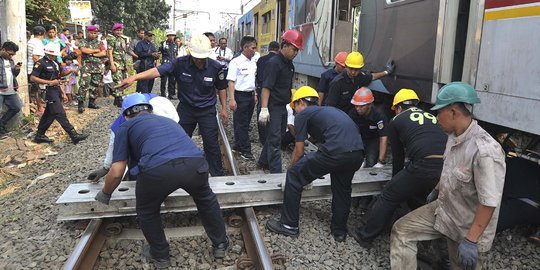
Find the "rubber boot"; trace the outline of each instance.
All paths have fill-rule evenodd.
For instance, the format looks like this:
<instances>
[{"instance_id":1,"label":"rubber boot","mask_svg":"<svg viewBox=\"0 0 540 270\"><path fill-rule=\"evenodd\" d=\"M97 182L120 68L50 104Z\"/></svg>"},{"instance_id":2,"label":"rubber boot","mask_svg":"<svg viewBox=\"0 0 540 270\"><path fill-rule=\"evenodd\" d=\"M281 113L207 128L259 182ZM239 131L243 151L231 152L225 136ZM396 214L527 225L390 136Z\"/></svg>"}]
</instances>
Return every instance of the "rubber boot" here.
<instances>
[{"instance_id":1,"label":"rubber boot","mask_svg":"<svg viewBox=\"0 0 540 270\"><path fill-rule=\"evenodd\" d=\"M83 113L85 109L84 106L84 102L82 101L78 101L78 113L81 114Z\"/></svg>"},{"instance_id":2,"label":"rubber boot","mask_svg":"<svg viewBox=\"0 0 540 270\"><path fill-rule=\"evenodd\" d=\"M123 97L121 96L116 97L118 98L117 105L117 107L122 108Z\"/></svg>"},{"instance_id":3,"label":"rubber boot","mask_svg":"<svg viewBox=\"0 0 540 270\"><path fill-rule=\"evenodd\" d=\"M88 136L87 134L80 134L75 131L75 129L73 129L67 133L69 134L69 135L74 145L81 141L85 140Z\"/></svg>"},{"instance_id":4,"label":"rubber boot","mask_svg":"<svg viewBox=\"0 0 540 270\"><path fill-rule=\"evenodd\" d=\"M52 143L55 141L47 137L43 131L38 130L34 138L34 142L37 143Z\"/></svg>"},{"instance_id":5,"label":"rubber boot","mask_svg":"<svg viewBox=\"0 0 540 270\"><path fill-rule=\"evenodd\" d=\"M95 99L89 99L88 106L88 108L94 109L98 109L101 107L95 104Z\"/></svg>"},{"instance_id":6,"label":"rubber boot","mask_svg":"<svg viewBox=\"0 0 540 270\"><path fill-rule=\"evenodd\" d=\"M114 96L113 106L117 106L118 102L118 97L116 96Z\"/></svg>"}]
</instances>

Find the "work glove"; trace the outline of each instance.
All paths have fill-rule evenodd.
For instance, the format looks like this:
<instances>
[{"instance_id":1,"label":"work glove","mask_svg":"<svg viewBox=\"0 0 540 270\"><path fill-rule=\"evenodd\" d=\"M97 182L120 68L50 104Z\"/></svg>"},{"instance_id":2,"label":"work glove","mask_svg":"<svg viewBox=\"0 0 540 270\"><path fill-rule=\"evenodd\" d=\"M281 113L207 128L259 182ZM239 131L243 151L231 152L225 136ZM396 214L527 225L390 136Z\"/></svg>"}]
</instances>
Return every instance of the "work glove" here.
<instances>
[{"instance_id":1,"label":"work glove","mask_svg":"<svg viewBox=\"0 0 540 270\"><path fill-rule=\"evenodd\" d=\"M460 243L460 244L458 248L458 261L463 268L466 269L475 269L478 257L478 249L477 244L472 242L466 238Z\"/></svg>"},{"instance_id":2,"label":"work glove","mask_svg":"<svg viewBox=\"0 0 540 270\"><path fill-rule=\"evenodd\" d=\"M95 197L95 200L107 205L109 205L109 202L111 198L111 194L108 194L102 191L102 190L100 191L99 191Z\"/></svg>"},{"instance_id":3,"label":"work glove","mask_svg":"<svg viewBox=\"0 0 540 270\"><path fill-rule=\"evenodd\" d=\"M259 119L258 120L261 125L266 125L266 123L270 120L270 116L269 113L268 108L261 108L261 111L259 115Z\"/></svg>"},{"instance_id":4,"label":"work glove","mask_svg":"<svg viewBox=\"0 0 540 270\"><path fill-rule=\"evenodd\" d=\"M87 179L92 181L93 182L97 182L108 173L109 170L105 168L101 168L96 170L95 170L90 173L87 178Z\"/></svg>"},{"instance_id":5,"label":"work glove","mask_svg":"<svg viewBox=\"0 0 540 270\"><path fill-rule=\"evenodd\" d=\"M428 195L426 198L426 203L430 203L434 201L438 198L439 191L438 190L434 188Z\"/></svg>"},{"instance_id":6,"label":"work glove","mask_svg":"<svg viewBox=\"0 0 540 270\"><path fill-rule=\"evenodd\" d=\"M386 71L388 75L393 74L393 73L395 69L395 65L394 61L390 59L391 60L387 60L389 61L387 62L385 71Z\"/></svg>"}]
</instances>

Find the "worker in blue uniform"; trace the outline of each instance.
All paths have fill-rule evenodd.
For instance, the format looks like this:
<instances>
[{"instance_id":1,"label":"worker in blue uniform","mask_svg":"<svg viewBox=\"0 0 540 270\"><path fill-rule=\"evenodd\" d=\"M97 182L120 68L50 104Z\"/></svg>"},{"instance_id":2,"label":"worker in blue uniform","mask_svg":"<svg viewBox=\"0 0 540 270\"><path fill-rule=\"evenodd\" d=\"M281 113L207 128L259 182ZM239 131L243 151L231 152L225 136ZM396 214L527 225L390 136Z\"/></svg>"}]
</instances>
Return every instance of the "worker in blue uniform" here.
<instances>
[{"instance_id":1,"label":"worker in blue uniform","mask_svg":"<svg viewBox=\"0 0 540 270\"><path fill-rule=\"evenodd\" d=\"M266 66L269 60L274 56L278 55L280 47L279 43L275 41L271 41L268 46L268 54L261 57L257 60L256 79L256 96L258 100L257 105L256 103L257 109L257 120L261 110L261 104L260 100L262 92L262 86L264 79L264 75ZM262 125L257 121L259 140L260 144L264 146L266 140L266 136L265 125Z\"/></svg>"},{"instance_id":2,"label":"worker in blue uniform","mask_svg":"<svg viewBox=\"0 0 540 270\"><path fill-rule=\"evenodd\" d=\"M215 258L223 258L229 245L229 241L225 230L225 224L218 201L208 183L208 165L202 153L179 125L170 119L152 114L152 106L142 94L136 93L126 96L122 105L123 116L128 120L118 128L115 138L112 167L106 176L103 188L95 197L97 201L108 204L114 191L119 185L127 165L128 160L132 161L137 165L129 169L131 173L137 175L136 188L136 210L138 223L148 243L143 248L142 256L159 268L170 267L169 248L162 225L160 214L160 206L169 194L181 188L191 195L197 207L204 228L213 245L213 253Z\"/></svg>"},{"instance_id":3,"label":"worker in blue uniform","mask_svg":"<svg viewBox=\"0 0 540 270\"><path fill-rule=\"evenodd\" d=\"M350 231L351 236L364 248L370 248L374 239L388 226L395 211L400 205L416 196L425 198L437 184L440 178L443 165L443 156L447 140L447 136L437 124L437 117L416 107L420 100L414 90L408 89L401 89L394 97L392 108L397 114L388 125L388 134L392 151L392 178L385 186L381 194L367 214L367 223L361 227ZM405 158L410 161L405 165Z\"/></svg>"},{"instance_id":4,"label":"worker in blue uniform","mask_svg":"<svg viewBox=\"0 0 540 270\"><path fill-rule=\"evenodd\" d=\"M172 61L125 79L116 87L125 87L130 85L135 81L148 79L163 76L174 75L179 86L178 92L179 102L177 109L180 119L179 123L190 137L191 137L198 123L203 143L205 155L210 167L210 174L215 177L224 175L221 153L218 143L218 125L216 117L216 107L217 99L215 89L218 89L218 94L220 98L221 108L220 115L225 122L228 118L226 89L228 84L225 78L226 68L214 60L208 58L212 53L209 39L203 35L195 35L192 39L190 45L190 55L177 58Z\"/></svg>"},{"instance_id":5,"label":"worker in blue uniform","mask_svg":"<svg viewBox=\"0 0 540 270\"><path fill-rule=\"evenodd\" d=\"M336 76L342 73L345 69L345 61L348 53L344 51L337 53L334 60L336 65L332 68L325 71L321 74L319 83L317 89L316 89L319 95L319 105L325 104L326 95L329 90L330 84Z\"/></svg>"},{"instance_id":6,"label":"worker in blue uniform","mask_svg":"<svg viewBox=\"0 0 540 270\"><path fill-rule=\"evenodd\" d=\"M290 105L296 113L295 122L296 133L294 149L291 160L291 166L287 172L284 190L284 198L280 220L273 219L267 220L266 227L272 232L295 237L299 235L299 212L301 196L303 187L311 183L316 179L329 173L331 178L332 202L332 209L331 232L335 240L339 242L345 241L347 232L347 223L351 201L352 183L352 178L361 165L363 158L363 145L361 137L357 135L357 127L347 114L333 107L318 107L318 94L315 89L308 86L302 86L295 92ZM309 153L304 156L304 142L309 134L321 143L318 151Z\"/></svg>"}]
</instances>

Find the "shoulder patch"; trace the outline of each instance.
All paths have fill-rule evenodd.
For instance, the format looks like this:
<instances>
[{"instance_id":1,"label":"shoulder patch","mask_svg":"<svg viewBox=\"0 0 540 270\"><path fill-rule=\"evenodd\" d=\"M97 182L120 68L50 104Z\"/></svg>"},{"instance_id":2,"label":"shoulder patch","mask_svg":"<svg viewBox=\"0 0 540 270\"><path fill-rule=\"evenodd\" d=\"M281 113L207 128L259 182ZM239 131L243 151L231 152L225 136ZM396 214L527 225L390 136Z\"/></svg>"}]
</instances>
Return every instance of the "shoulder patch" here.
<instances>
[{"instance_id":1,"label":"shoulder patch","mask_svg":"<svg viewBox=\"0 0 540 270\"><path fill-rule=\"evenodd\" d=\"M377 125L378 129L381 130L384 128L384 124L382 120L378 122Z\"/></svg>"},{"instance_id":2,"label":"shoulder patch","mask_svg":"<svg viewBox=\"0 0 540 270\"><path fill-rule=\"evenodd\" d=\"M38 60L36 63L35 61L34 68L35 68L39 67L41 64L40 60L39 62Z\"/></svg>"},{"instance_id":3,"label":"shoulder patch","mask_svg":"<svg viewBox=\"0 0 540 270\"><path fill-rule=\"evenodd\" d=\"M222 69L218 72L218 79L220 80L224 80L225 78L225 71L226 70Z\"/></svg>"}]
</instances>

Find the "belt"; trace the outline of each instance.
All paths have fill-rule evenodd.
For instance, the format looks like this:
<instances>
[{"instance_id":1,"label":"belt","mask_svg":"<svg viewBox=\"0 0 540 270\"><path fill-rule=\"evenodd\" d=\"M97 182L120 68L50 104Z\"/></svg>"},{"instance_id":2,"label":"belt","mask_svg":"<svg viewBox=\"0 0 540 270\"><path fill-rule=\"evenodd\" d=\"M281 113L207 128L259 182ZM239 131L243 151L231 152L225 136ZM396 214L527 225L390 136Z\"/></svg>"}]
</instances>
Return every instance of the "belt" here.
<instances>
[{"instance_id":1,"label":"belt","mask_svg":"<svg viewBox=\"0 0 540 270\"><path fill-rule=\"evenodd\" d=\"M240 93L244 94L248 94L252 95L254 91L255 90L246 91L236 90L234 91Z\"/></svg>"},{"instance_id":2,"label":"belt","mask_svg":"<svg viewBox=\"0 0 540 270\"><path fill-rule=\"evenodd\" d=\"M424 157L424 159L442 159L445 157L442 155L431 155Z\"/></svg>"}]
</instances>

